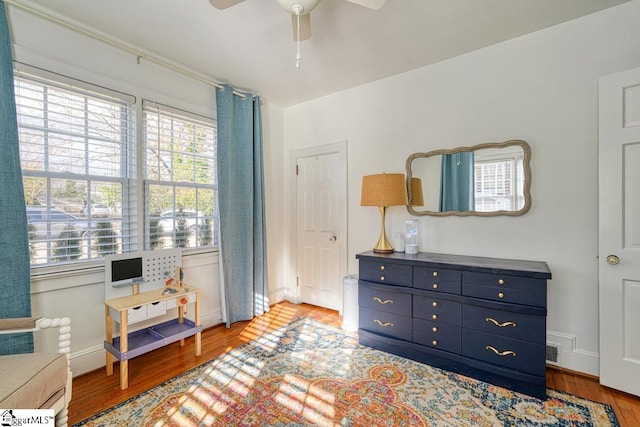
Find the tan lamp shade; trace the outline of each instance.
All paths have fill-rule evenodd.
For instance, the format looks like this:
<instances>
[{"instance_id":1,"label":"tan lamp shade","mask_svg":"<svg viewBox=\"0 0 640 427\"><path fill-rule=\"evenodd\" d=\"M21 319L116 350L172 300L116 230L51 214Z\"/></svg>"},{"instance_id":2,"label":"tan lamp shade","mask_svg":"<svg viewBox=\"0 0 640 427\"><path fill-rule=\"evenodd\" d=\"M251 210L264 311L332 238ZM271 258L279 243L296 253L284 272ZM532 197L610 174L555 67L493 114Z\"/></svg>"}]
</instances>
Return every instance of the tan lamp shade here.
<instances>
[{"instance_id":1,"label":"tan lamp shade","mask_svg":"<svg viewBox=\"0 0 640 427\"><path fill-rule=\"evenodd\" d=\"M410 199L411 206L424 206L424 200L423 195L422 182L420 178L416 178L412 177L411 180L411 201Z\"/></svg>"},{"instance_id":2,"label":"tan lamp shade","mask_svg":"<svg viewBox=\"0 0 640 427\"><path fill-rule=\"evenodd\" d=\"M394 250L390 244L386 235L385 228L385 216L387 207L397 205L408 205L408 199L406 182L404 174L382 174L363 176L362 180L361 199L361 206L377 206L380 212L382 225L379 239L373 249L374 253L392 253Z\"/></svg>"},{"instance_id":3,"label":"tan lamp shade","mask_svg":"<svg viewBox=\"0 0 640 427\"><path fill-rule=\"evenodd\" d=\"M373 175L363 176L362 180L361 199L361 206L375 206L382 207L398 205L407 205L408 201L404 174L398 174L392 173L388 174L385 173Z\"/></svg>"}]
</instances>

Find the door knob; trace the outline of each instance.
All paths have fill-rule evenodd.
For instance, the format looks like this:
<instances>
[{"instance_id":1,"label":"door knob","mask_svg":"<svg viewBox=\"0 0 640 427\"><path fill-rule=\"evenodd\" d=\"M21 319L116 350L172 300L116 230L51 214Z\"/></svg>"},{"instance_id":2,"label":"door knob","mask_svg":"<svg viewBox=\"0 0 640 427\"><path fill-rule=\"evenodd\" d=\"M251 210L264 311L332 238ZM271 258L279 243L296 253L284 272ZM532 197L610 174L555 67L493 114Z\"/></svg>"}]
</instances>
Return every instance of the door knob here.
<instances>
[{"instance_id":1,"label":"door knob","mask_svg":"<svg viewBox=\"0 0 640 427\"><path fill-rule=\"evenodd\" d=\"M329 239L330 242L335 242L337 239L338 238L334 235L332 235Z\"/></svg>"},{"instance_id":2,"label":"door knob","mask_svg":"<svg viewBox=\"0 0 640 427\"><path fill-rule=\"evenodd\" d=\"M620 261L618 256L611 254L606 257L607 262L612 265L617 265Z\"/></svg>"}]
</instances>

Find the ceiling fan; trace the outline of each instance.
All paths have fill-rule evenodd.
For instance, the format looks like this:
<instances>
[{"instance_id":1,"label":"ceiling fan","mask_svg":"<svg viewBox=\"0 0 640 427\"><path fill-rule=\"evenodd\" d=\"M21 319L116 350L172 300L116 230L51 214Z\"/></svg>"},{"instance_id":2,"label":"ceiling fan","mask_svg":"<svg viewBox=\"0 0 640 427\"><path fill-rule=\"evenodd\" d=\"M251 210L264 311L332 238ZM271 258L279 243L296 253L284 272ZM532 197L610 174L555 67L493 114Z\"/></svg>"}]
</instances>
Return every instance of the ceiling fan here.
<instances>
[{"instance_id":1,"label":"ceiling fan","mask_svg":"<svg viewBox=\"0 0 640 427\"><path fill-rule=\"evenodd\" d=\"M292 19L293 37L294 41L308 40L311 36L311 31L310 12L319 4L321 0L276 0L281 7L286 11L291 14ZM384 4L385 0L346 0L346 1L375 10L379 9ZM212 6L218 9L225 9L240 3L245 0L209 0Z\"/></svg>"}]
</instances>

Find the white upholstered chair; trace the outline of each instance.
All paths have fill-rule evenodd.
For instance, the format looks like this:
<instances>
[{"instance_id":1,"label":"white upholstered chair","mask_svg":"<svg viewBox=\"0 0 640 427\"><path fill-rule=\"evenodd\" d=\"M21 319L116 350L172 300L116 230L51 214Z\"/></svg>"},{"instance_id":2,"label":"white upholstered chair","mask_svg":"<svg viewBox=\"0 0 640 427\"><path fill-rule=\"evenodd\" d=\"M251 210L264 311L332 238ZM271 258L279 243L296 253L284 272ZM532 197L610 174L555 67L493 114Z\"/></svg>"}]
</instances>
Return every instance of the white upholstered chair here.
<instances>
[{"instance_id":1,"label":"white upholstered chair","mask_svg":"<svg viewBox=\"0 0 640 427\"><path fill-rule=\"evenodd\" d=\"M69 363L70 341L70 318L65 318L14 318L10 319L0 319L0 334L28 332L33 332L48 328L58 328L59 340L57 352L37 352L26 354L4 355L0 357L0 408L11 409L53 409L56 417L55 426L60 427L66 427L68 422L68 406L71 398L72 376Z\"/></svg>"}]
</instances>

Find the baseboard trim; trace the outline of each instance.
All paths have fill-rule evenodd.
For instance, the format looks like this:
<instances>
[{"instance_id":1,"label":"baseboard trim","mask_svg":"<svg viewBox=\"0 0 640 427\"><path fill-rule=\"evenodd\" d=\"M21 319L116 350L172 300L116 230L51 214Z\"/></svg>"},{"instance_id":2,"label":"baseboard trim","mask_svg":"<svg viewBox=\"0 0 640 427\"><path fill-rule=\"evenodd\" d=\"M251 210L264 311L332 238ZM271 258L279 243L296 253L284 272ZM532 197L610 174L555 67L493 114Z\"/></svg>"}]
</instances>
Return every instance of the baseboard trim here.
<instances>
[{"instance_id":1,"label":"baseboard trim","mask_svg":"<svg viewBox=\"0 0 640 427\"><path fill-rule=\"evenodd\" d=\"M106 353L103 345L96 345L71 354L70 357L70 366L73 377L74 377L106 367Z\"/></svg>"},{"instance_id":2,"label":"baseboard trim","mask_svg":"<svg viewBox=\"0 0 640 427\"><path fill-rule=\"evenodd\" d=\"M547 364L547 369L551 369L557 371L569 374L575 376L581 377L599 382L599 376L577 371L559 366L550 364Z\"/></svg>"},{"instance_id":3,"label":"baseboard trim","mask_svg":"<svg viewBox=\"0 0 640 427\"><path fill-rule=\"evenodd\" d=\"M578 373L598 377L599 373L599 354L597 353L581 349L576 346L577 336L561 332L547 330L547 345L551 345L556 346L559 350L559 358L557 363L548 361L546 365L566 369Z\"/></svg>"}]
</instances>

